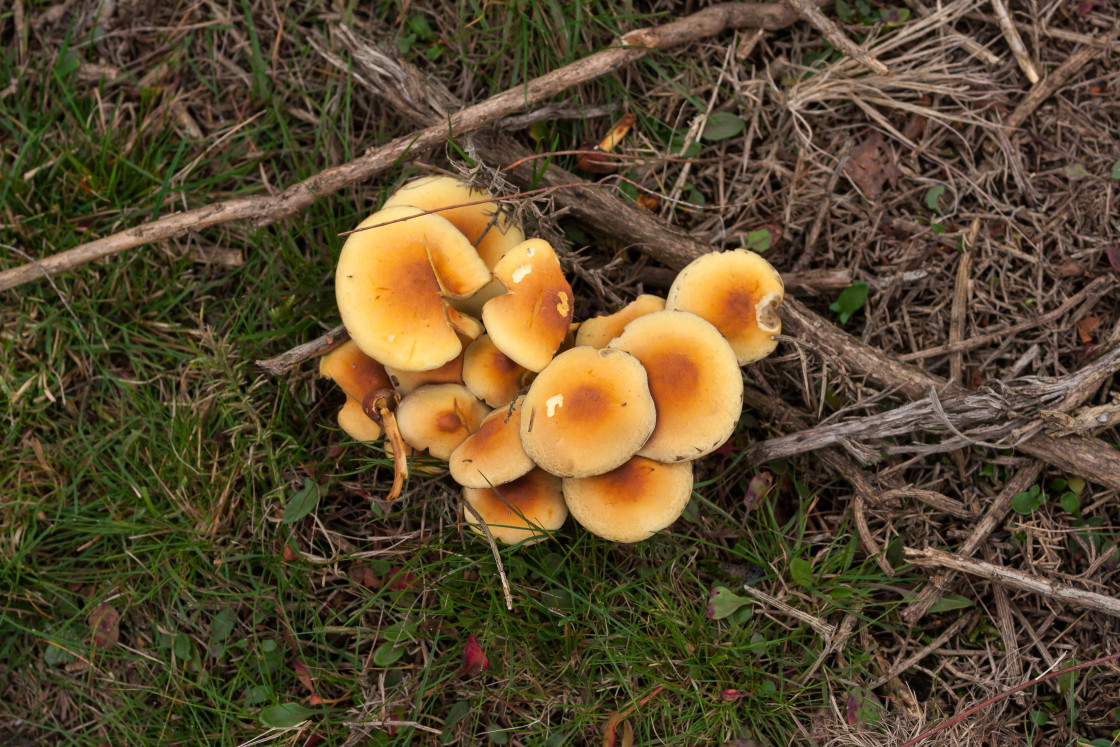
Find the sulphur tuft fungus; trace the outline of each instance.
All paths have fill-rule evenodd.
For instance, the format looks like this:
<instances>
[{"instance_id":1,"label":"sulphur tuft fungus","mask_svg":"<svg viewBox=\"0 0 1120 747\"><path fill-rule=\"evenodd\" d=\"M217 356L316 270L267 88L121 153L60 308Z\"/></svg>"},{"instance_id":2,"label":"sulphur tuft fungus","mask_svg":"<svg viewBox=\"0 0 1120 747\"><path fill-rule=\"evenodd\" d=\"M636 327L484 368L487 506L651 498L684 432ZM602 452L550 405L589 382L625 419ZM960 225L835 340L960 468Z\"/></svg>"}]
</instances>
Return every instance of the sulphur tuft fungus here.
<instances>
[{"instance_id":1,"label":"sulphur tuft fungus","mask_svg":"<svg viewBox=\"0 0 1120 747\"><path fill-rule=\"evenodd\" d=\"M479 489L510 482L526 474L535 466L523 448L520 434L522 397L506 407L494 410L483 420L479 428L460 444L452 453L449 460L449 467L452 478L460 485Z\"/></svg>"},{"instance_id":2,"label":"sulphur tuft fungus","mask_svg":"<svg viewBox=\"0 0 1120 747\"><path fill-rule=\"evenodd\" d=\"M483 489L463 488L463 499L478 512L494 537L505 544L533 543L546 539L547 533L561 528L568 515L561 488L561 480L536 467L525 475L509 483ZM474 515L464 508L464 516L476 533L483 534Z\"/></svg>"},{"instance_id":3,"label":"sulphur tuft fungus","mask_svg":"<svg viewBox=\"0 0 1120 747\"><path fill-rule=\"evenodd\" d=\"M665 464L642 457L634 457L616 469L601 475L563 480L563 492L570 514L584 528L596 535L612 541L630 543L644 540L673 523L683 512L690 498L693 484L692 462Z\"/></svg>"},{"instance_id":4,"label":"sulphur tuft fungus","mask_svg":"<svg viewBox=\"0 0 1120 747\"><path fill-rule=\"evenodd\" d=\"M668 292L666 308L691 312L712 323L728 341L735 352L740 366L760 360L773 352L778 343L770 337L781 332L781 322L778 311L784 298L784 285L778 272L757 253L743 249L703 255L689 264L678 275Z\"/></svg>"},{"instance_id":5,"label":"sulphur tuft fungus","mask_svg":"<svg viewBox=\"0 0 1120 747\"><path fill-rule=\"evenodd\" d=\"M665 309L665 299L649 294L643 294L613 314L596 316L583 322L576 335L576 345L584 345L596 348L603 348L613 339L621 334L628 323L642 316Z\"/></svg>"},{"instance_id":6,"label":"sulphur tuft fungus","mask_svg":"<svg viewBox=\"0 0 1120 747\"><path fill-rule=\"evenodd\" d=\"M432 457L446 462L454 450L472 433L477 430L490 409L476 398L465 386L457 384L438 384L420 387L404 397L397 408L396 417L403 440L415 449L427 450Z\"/></svg>"}]
</instances>

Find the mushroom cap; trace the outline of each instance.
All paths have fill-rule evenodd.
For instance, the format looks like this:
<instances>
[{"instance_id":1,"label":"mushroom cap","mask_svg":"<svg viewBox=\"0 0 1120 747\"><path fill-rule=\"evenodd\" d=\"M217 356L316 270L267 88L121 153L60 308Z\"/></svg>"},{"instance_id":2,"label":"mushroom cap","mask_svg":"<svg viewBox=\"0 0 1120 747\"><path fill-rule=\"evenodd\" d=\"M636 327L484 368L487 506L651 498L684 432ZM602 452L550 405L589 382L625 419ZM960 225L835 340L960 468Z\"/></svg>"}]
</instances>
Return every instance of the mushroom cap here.
<instances>
[{"instance_id":1,"label":"mushroom cap","mask_svg":"<svg viewBox=\"0 0 1120 747\"><path fill-rule=\"evenodd\" d=\"M778 345L770 336L781 332L781 321L777 312L784 298L784 286L779 273L761 256L749 250L738 250L702 255L681 270L668 292L666 308L692 312L712 323L731 344L741 366L768 356Z\"/></svg>"},{"instance_id":2,"label":"mushroom cap","mask_svg":"<svg viewBox=\"0 0 1120 747\"><path fill-rule=\"evenodd\" d=\"M383 431L379 424L370 418L365 412L360 402L348 396L346 401L338 413L337 418L339 427L354 440L363 442L374 441L381 438Z\"/></svg>"},{"instance_id":3,"label":"mushroom cap","mask_svg":"<svg viewBox=\"0 0 1120 747\"><path fill-rule=\"evenodd\" d=\"M636 357L646 370L657 413L657 422L653 433L637 454L661 462L673 462L697 459L715 450L731 436L742 412L743 382L736 356L729 343L713 325L692 313L666 310L647 314L630 322L620 336L610 342L607 348L622 350Z\"/></svg>"},{"instance_id":4,"label":"mushroom cap","mask_svg":"<svg viewBox=\"0 0 1120 747\"><path fill-rule=\"evenodd\" d=\"M513 401L517 394L532 378L534 374L516 363L498 349L487 334L484 334L468 346L464 352L462 376L463 382L475 395L492 407L501 407Z\"/></svg>"},{"instance_id":5,"label":"mushroom cap","mask_svg":"<svg viewBox=\"0 0 1120 747\"><path fill-rule=\"evenodd\" d=\"M665 309L666 300L651 294L643 294L613 314L593 317L582 323L576 335L576 344L599 348L606 347L609 342L620 335L628 323L642 316Z\"/></svg>"},{"instance_id":6,"label":"mushroom cap","mask_svg":"<svg viewBox=\"0 0 1120 747\"><path fill-rule=\"evenodd\" d=\"M570 513L577 522L593 534L617 542L638 542L669 526L682 514L690 499L693 482L692 462L665 464L642 457L634 457L619 467L605 474L582 478L567 478L563 480L563 494Z\"/></svg>"},{"instance_id":7,"label":"mushroom cap","mask_svg":"<svg viewBox=\"0 0 1120 747\"><path fill-rule=\"evenodd\" d=\"M482 308L483 323L495 346L518 364L531 371L539 371L549 364L567 334L573 315L574 299L571 288L564 276L555 252L548 242L540 239L531 239L510 250L495 266L493 274L509 291L488 301Z\"/></svg>"},{"instance_id":8,"label":"mushroom cap","mask_svg":"<svg viewBox=\"0 0 1120 747\"><path fill-rule=\"evenodd\" d=\"M478 428L490 409L471 394L467 388L460 384L434 384L420 387L404 397L396 409L396 419L403 440L415 449L420 450L426 449L431 456L444 461L448 460L453 450Z\"/></svg>"},{"instance_id":9,"label":"mushroom cap","mask_svg":"<svg viewBox=\"0 0 1120 747\"><path fill-rule=\"evenodd\" d=\"M382 364L363 353L353 340L349 340L338 347L319 358L319 375L331 379L345 392L348 397L357 401L360 409L360 404L367 394L378 389L386 389L392 386L389 376Z\"/></svg>"},{"instance_id":10,"label":"mushroom cap","mask_svg":"<svg viewBox=\"0 0 1120 747\"><path fill-rule=\"evenodd\" d=\"M576 347L559 355L531 384L522 407L521 437L527 454L537 464L550 473L563 477L580 477L607 472L621 465L639 450L654 430L656 413L645 370L637 359L623 351L607 348L598 350L588 347Z\"/></svg>"},{"instance_id":11,"label":"mushroom cap","mask_svg":"<svg viewBox=\"0 0 1120 747\"><path fill-rule=\"evenodd\" d=\"M422 214L417 208L402 206L378 211L362 222L358 227L377 226L350 235L342 248L335 275L336 299L341 317L354 342L368 355L386 365L405 370L429 370L447 363L459 354L463 347L449 318L449 308L444 298L470 295L491 280L489 270L462 233L442 217Z\"/></svg>"},{"instance_id":12,"label":"mushroom cap","mask_svg":"<svg viewBox=\"0 0 1120 747\"><path fill-rule=\"evenodd\" d=\"M492 269L506 252L526 240L522 229L512 221L508 212L502 210L497 202L492 201L492 194L449 176L430 176L413 180L403 185L386 200L384 207L407 205L426 210L436 210L454 205L458 206L435 213L456 227L476 249L488 268ZM482 200L488 201L479 204L467 205Z\"/></svg>"},{"instance_id":13,"label":"mushroom cap","mask_svg":"<svg viewBox=\"0 0 1120 747\"><path fill-rule=\"evenodd\" d=\"M428 371L407 371L386 366L385 371L395 390L403 396L422 386L443 383L463 383L463 368L466 349L481 332L481 326L479 323L473 337L461 329L457 330L460 341L464 348L462 352L455 358L439 367Z\"/></svg>"},{"instance_id":14,"label":"mushroom cap","mask_svg":"<svg viewBox=\"0 0 1120 747\"><path fill-rule=\"evenodd\" d=\"M506 544L524 543L531 544L547 538L543 530L554 531L561 528L568 515L561 488L561 480L537 468L516 480L490 489L463 488L463 497L482 517L496 539ZM464 517L477 534L483 534L473 514L464 508Z\"/></svg>"},{"instance_id":15,"label":"mushroom cap","mask_svg":"<svg viewBox=\"0 0 1120 747\"><path fill-rule=\"evenodd\" d=\"M471 434L453 451L449 460L449 466L452 478L462 486L479 489L486 488L510 482L526 474L535 467L523 448L520 435L521 409L524 396L507 406L494 410L483 420L478 430Z\"/></svg>"}]
</instances>

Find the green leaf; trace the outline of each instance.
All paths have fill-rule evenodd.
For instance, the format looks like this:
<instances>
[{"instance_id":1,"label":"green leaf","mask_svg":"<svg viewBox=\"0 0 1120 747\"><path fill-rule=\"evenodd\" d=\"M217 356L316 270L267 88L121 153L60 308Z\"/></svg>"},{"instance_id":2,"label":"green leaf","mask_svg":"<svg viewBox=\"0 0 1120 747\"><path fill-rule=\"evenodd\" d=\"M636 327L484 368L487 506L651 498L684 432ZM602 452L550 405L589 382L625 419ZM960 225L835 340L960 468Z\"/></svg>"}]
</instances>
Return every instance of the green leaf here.
<instances>
[{"instance_id":1,"label":"green leaf","mask_svg":"<svg viewBox=\"0 0 1120 747\"><path fill-rule=\"evenodd\" d=\"M678 136L671 139L669 147L670 152L675 155L682 158L696 158L702 152L702 146L699 142L693 141L688 143L686 148L686 139Z\"/></svg>"},{"instance_id":2,"label":"green leaf","mask_svg":"<svg viewBox=\"0 0 1120 747\"><path fill-rule=\"evenodd\" d=\"M940 600L933 604L928 610L928 614L934 614L949 611L967 608L973 605L972 600L960 595L952 594L942 595Z\"/></svg>"},{"instance_id":3,"label":"green leaf","mask_svg":"<svg viewBox=\"0 0 1120 747\"><path fill-rule=\"evenodd\" d=\"M1085 480L1079 477L1069 478L1067 482L1067 486L1069 490L1079 495L1083 492L1086 486Z\"/></svg>"},{"instance_id":4,"label":"green leaf","mask_svg":"<svg viewBox=\"0 0 1120 747\"><path fill-rule=\"evenodd\" d=\"M1080 499L1074 492L1066 492L1061 496L1060 501L1062 507L1068 514L1077 515L1080 513Z\"/></svg>"},{"instance_id":5,"label":"green leaf","mask_svg":"<svg viewBox=\"0 0 1120 747\"><path fill-rule=\"evenodd\" d=\"M487 734L490 743L498 745L506 745L509 741L509 736L508 732L502 730L501 725L495 722L491 722L488 727Z\"/></svg>"},{"instance_id":6,"label":"green leaf","mask_svg":"<svg viewBox=\"0 0 1120 747\"><path fill-rule=\"evenodd\" d=\"M946 185L938 184L929 188L926 193L925 200L927 206L930 210L935 212L939 215L945 215L939 203L939 199L946 190Z\"/></svg>"},{"instance_id":7,"label":"green leaf","mask_svg":"<svg viewBox=\"0 0 1120 747\"><path fill-rule=\"evenodd\" d=\"M712 589L708 603L707 618L712 619L722 619L729 616L745 605L750 603L749 599L735 594L726 587L722 586L717 586Z\"/></svg>"},{"instance_id":8,"label":"green leaf","mask_svg":"<svg viewBox=\"0 0 1120 747\"><path fill-rule=\"evenodd\" d=\"M47 665L53 667L59 667L64 666L74 661L74 656L65 649L48 641L44 654L44 660Z\"/></svg>"},{"instance_id":9,"label":"green leaf","mask_svg":"<svg viewBox=\"0 0 1120 747\"><path fill-rule=\"evenodd\" d=\"M1111 172L1111 179L1114 180L1120 181L1120 160L1118 160L1112 165Z\"/></svg>"},{"instance_id":10,"label":"green leaf","mask_svg":"<svg viewBox=\"0 0 1120 747\"><path fill-rule=\"evenodd\" d=\"M837 313L841 324L846 323L848 319L863 307L868 295L869 287L867 283L857 282L841 291L837 301L830 305L829 309Z\"/></svg>"},{"instance_id":11,"label":"green leaf","mask_svg":"<svg viewBox=\"0 0 1120 747\"><path fill-rule=\"evenodd\" d=\"M210 639L212 643L217 642L223 642L230 636L237 622L237 616L234 609L228 607L218 612L215 616L211 624Z\"/></svg>"},{"instance_id":12,"label":"green leaf","mask_svg":"<svg viewBox=\"0 0 1120 747\"><path fill-rule=\"evenodd\" d=\"M729 112L715 112L708 116L704 129L701 136L706 141L722 141L738 135L744 130L746 123L741 117Z\"/></svg>"},{"instance_id":13,"label":"green leaf","mask_svg":"<svg viewBox=\"0 0 1120 747\"><path fill-rule=\"evenodd\" d=\"M1015 495L1012 499L1011 505L1013 510L1020 515L1029 515L1039 508L1043 504L1045 497L1038 485L1034 485L1027 491L1021 492Z\"/></svg>"},{"instance_id":14,"label":"green leaf","mask_svg":"<svg viewBox=\"0 0 1120 747\"><path fill-rule=\"evenodd\" d=\"M1030 711L1029 717L1032 723L1038 726L1045 726L1050 720L1049 716L1045 711L1039 710Z\"/></svg>"},{"instance_id":15,"label":"green leaf","mask_svg":"<svg viewBox=\"0 0 1120 747\"><path fill-rule=\"evenodd\" d=\"M380 645L373 653L373 664L379 667L389 667L400 659L404 653L404 649L391 642L387 642Z\"/></svg>"},{"instance_id":16,"label":"green leaf","mask_svg":"<svg viewBox=\"0 0 1120 747\"><path fill-rule=\"evenodd\" d=\"M305 478L303 487L291 496L286 506L281 520L283 524L291 524L305 517L316 507L320 497L320 489L311 479Z\"/></svg>"},{"instance_id":17,"label":"green leaf","mask_svg":"<svg viewBox=\"0 0 1120 747\"><path fill-rule=\"evenodd\" d=\"M838 17L844 24L851 24L855 19L855 15L849 4L844 0L836 0L834 7Z\"/></svg>"},{"instance_id":18,"label":"green leaf","mask_svg":"<svg viewBox=\"0 0 1120 747\"><path fill-rule=\"evenodd\" d=\"M182 661L190 660L191 656L192 646L189 638L186 634L180 633L175 637L173 645L173 652L176 658Z\"/></svg>"},{"instance_id":19,"label":"green leaf","mask_svg":"<svg viewBox=\"0 0 1120 747\"><path fill-rule=\"evenodd\" d=\"M1071 180L1078 181L1084 178L1091 176L1090 172L1086 168L1083 164L1078 163L1065 167L1065 173Z\"/></svg>"},{"instance_id":20,"label":"green leaf","mask_svg":"<svg viewBox=\"0 0 1120 747\"><path fill-rule=\"evenodd\" d=\"M763 253L770 249L773 243L773 233L771 228L766 226L748 232L747 239L744 248L757 253Z\"/></svg>"},{"instance_id":21,"label":"green leaf","mask_svg":"<svg viewBox=\"0 0 1120 747\"><path fill-rule=\"evenodd\" d=\"M810 588L814 585L814 581L811 562L803 558L794 558L790 563L790 572L791 576L795 582L804 587Z\"/></svg>"},{"instance_id":22,"label":"green leaf","mask_svg":"<svg viewBox=\"0 0 1120 747\"><path fill-rule=\"evenodd\" d=\"M264 726L274 728L290 728L302 723L316 713L314 711L295 703L290 702L265 707L260 714L260 721Z\"/></svg>"},{"instance_id":23,"label":"green leaf","mask_svg":"<svg viewBox=\"0 0 1120 747\"><path fill-rule=\"evenodd\" d=\"M444 720L443 729L441 736L441 742L447 744L453 737L452 728L470 712L470 704L466 701L456 701L450 708Z\"/></svg>"},{"instance_id":24,"label":"green leaf","mask_svg":"<svg viewBox=\"0 0 1120 747\"><path fill-rule=\"evenodd\" d=\"M388 643L397 644L403 641L414 639L418 626L417 621L403 621L394 624L382 630L381 633Z\"/></svg>"}]
</instances>

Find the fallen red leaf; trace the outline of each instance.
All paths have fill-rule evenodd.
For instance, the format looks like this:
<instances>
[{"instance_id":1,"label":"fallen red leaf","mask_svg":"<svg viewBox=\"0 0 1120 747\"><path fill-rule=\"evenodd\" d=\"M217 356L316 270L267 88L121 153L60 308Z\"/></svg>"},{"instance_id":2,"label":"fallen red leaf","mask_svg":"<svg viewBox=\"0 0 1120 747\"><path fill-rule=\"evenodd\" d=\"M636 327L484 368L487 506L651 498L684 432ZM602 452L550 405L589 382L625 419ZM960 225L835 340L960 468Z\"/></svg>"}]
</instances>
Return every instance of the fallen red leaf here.
<instances>
[{"instance_id":1,"label":"fallen red leaf","mask_svg":"<svg viewBox=\"0 0 1120 747\"><path fill-rule=\"evenodd\" d=\"M469 676L481 671L486 671L489 667L488 658L473 633L468 638L464 648L463 654L464 664L459 676Z\"/></svg>"},{"instance_id":2,"label":"fallen red leaf","mask_svg":"<svg viewBox=\"0 0 1120 747\"><path fill-rule=\"evenodd\" d=\"M416 584L417 578L417 574L403 572L403 568L393 567L387 575L386 578L392 579L388 585L388 589L394 591L402 591L412 589Z\"/></svg>"},{"instance_id":3,"label":"fallen red leaf","mask_svg":"<svg viewBox=\"0 0 1120 747\"><path fill-rule=\"evenodd\" d=\"M1111 266L1116 272L1120 272L1120 245L1105 245L1105 253Z\"/></svg>"},{"instance_id":4,"label":"fallen red leaf","mask_svg":"<svg viewBox=\"0 0 1120 747\"><path fill-rule=\"evenodd\" d=\"M750 481L744 497L744 502L745 506L748 511L756 509L761 503L772 487L773 478L770 472L762 472L752 477Z\"/></svg>"},{"instance_id":5,"label":"fallen red leaf","mask_svg":"<svg viewBox=\"0 0 1120 747\"><path fill-rule=\"evenodd\" d=\"M1075 261L1071 260L1067 260L1057 267L1055 272L1060 277L1067 278L1081 276L1084 272L1084 268Z\"/></svg>"},{"instance_id":6,"label":"fallen red leaf","mask_svg":"<svg viewBox=\"0 0 1120 747\"><path fill-rule=\"evenodd\" d=\"M308 668L302 662L294 661L293 667L297 680L309 691L314 693L314 685Z\"/></svg>"},{"instance_id":7,"label":"fallen red leaf","mask_svg":"<svg viewBox=\"0 0 1120 747\"><path fill-rule=\"evenodd\" d=\"M725 689L720 694L720 699L729 702L734 702L740 699L748 697L753 694L753 691L740 691L736 689Z\"/></svg>"},{"instance_id":8,"label":"fallen red leaf","mask_svg":"<svg viewBox=\"0 0 1120 747\"><path fill-rule=\"evenodd\" d=\"M1081 343L1086 344L1093 342L1096 330L1100 327L1100 321L1099 317L1093 316L1088 316L1077 322L1077 329Z\"/></svg>"},{"instance_id":9,"label":"fallen red leaf","mask_svg":"<svg viewBox=\"0 0 1120 747\"><path fill-rule=\"evenodd\" d=\"M300 554L289 544L285 543L282 552L282 558L284 562L292 562L300 559Z\"/></svg>"},{"instance_id":10,"label":"fallen red leaf","mask_svg":"<svg viewBox=\"0 0 1120 747\"><path fill-rule=\"evenodd\" d=\"M874 133L852 148L849 158L843 169L845 175L849 177L868 200L876 200L882 194L884 185L889 181L893 185L900 176L900 172L894 161L894 156L882 135L878 131Z\"/></svg>"},{"instance_id":11,"label":"fallen red leaf","mask_svg":"<svg viewBox=\"0 0 1120 747\"><path fill-rule=\"evenodd\" d=\"M89 626L92 630L92 640L94 647L105 648L115 645L119 638L119 623L121 615L111 604L98 604L91 612L88 619Z\"/></svg>"}]
</instances>

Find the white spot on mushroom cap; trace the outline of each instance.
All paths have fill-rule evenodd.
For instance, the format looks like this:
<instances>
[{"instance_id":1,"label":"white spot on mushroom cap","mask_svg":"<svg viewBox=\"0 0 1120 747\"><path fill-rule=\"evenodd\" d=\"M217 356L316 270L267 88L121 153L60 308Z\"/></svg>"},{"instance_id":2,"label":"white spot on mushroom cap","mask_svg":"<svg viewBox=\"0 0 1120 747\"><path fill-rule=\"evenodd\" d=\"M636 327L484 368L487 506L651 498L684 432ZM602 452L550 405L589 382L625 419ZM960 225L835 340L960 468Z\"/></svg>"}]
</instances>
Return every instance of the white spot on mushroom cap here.
<instances>
[{"instance_id":1,"label":"white spot on mushroom cap","mask_svg":"<svg viewBox=\"0 0 1120 747\"><path fill-rule=\"evenodd\" d=\"M547 415L549 418L553 417L556 408L563 405L563 394L557 394L546 401Z\"/></svg>"},{"instance_id":2,"label":"white spot on mushroom cap","mask_svg":"<svg viewBox=\"0 0 1120 747\"><path fill-rule=\"evenodd\" d=\"M527 263L515 269L511 276L514 283L520 283L526 275L530 274L532 270L531 264Z\"/></svg>"},{"instance_id":3,"label":"white spot on mushroom cap","mask_svg":"<svg viewBox=\"0 0 1120 747\"><path fill-rule=\"evenodd\" d=\"M395 341L396 334L389 334L386 339L387 339L387 342L392 343Z\"/></svg>"}]
</instances>

